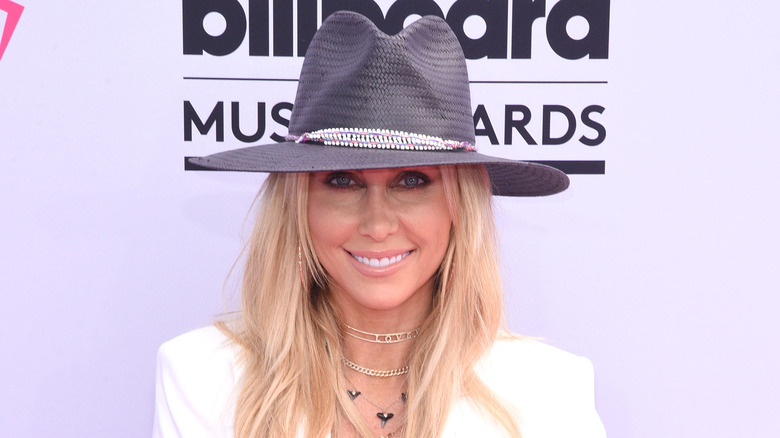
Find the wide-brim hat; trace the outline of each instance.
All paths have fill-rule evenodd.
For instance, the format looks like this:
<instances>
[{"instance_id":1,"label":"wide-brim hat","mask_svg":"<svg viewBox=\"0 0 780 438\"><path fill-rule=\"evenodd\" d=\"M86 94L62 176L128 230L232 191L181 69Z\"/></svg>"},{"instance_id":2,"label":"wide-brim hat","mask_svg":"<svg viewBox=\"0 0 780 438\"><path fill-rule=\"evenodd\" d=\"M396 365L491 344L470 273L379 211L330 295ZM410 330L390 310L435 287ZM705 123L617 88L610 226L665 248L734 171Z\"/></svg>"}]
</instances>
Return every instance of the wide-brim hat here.
<instances>
[{"instance_id":1,"label":"wide-brim hat","mask_svg":"<svg viewBox=\"0 0 780 438\"><path fill-rule=\"evenodd\" d=\"M493 194L504 196L539 196L557 193L568 188L569 180L564 172L549 166L488 156L476 152L474 122L471 110L469 83L465 59L457 38L444 20L435 16L422 17L395 35L386 35L367 18L357 13L341 11L331 15L324 21L311 42L304 59L286 141L231 150L189 160L193 167L212 170L260 172L305 172L467 164L483 164L491 179Z\"/></svg>"}]
</instances>

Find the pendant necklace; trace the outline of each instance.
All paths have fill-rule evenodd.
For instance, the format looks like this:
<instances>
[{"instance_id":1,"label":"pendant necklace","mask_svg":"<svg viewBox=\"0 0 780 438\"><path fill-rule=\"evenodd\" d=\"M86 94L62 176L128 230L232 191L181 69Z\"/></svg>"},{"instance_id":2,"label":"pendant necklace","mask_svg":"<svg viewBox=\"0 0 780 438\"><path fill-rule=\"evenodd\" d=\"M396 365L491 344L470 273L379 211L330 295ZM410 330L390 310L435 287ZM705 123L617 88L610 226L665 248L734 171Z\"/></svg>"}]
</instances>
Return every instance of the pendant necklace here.
<instances>
[{"instance_id":1,"label":"pendant necklace","mask_svg":"<svg viewBox=\"0 0 780 438\"><path fill-rule=\"evenodd\" d=\"M380 433L380 438L391 438L395 437L397 433L405 427L405 425L401 425L401 426L392 432L387 434L388 435L381 435Z\"/></svg>"},{"instance_id":2,"label":"pendant necklace","mask_svg":"<svg viewBox=\"0 0 780 438\"><path fill-rule=\"evenodd\" d=\"M401 392L401 396L395 400L392 404L384 408L374 402L357 390L356 386L347 378L345 377L347 381L355 390L346 389L351 400L354 401L357 397L362 395L362 399L366 401L378 409L377 416L381 422L380 426L384 429L388 421L396 415L389 410L392 408L400 401L406 404L407 396L405 392ZM393 436L390 433L388 437ZM396 431L392 433L398 432Z\"/></svg>"}]
</instances>

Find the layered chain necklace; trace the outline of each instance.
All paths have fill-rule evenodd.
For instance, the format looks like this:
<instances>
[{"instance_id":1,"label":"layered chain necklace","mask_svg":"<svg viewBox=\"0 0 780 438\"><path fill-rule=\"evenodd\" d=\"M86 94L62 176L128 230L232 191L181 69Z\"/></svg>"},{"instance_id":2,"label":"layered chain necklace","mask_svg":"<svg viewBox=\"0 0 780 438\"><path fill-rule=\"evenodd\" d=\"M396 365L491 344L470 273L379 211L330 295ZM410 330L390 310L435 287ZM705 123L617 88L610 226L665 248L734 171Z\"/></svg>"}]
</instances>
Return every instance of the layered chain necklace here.
<instances>
[{"instance_id":1,"label":"layered chain necklace","mask_svg":"<svg viewBox=\"0 0 780 438\"><path fill-rule=\"evenodd\" d=\"M384 429L388 422L396 416L392 411L399 402L405 405L407 400L406 392L400 392L400 397L396 398L390 405L384 407L373 401L364 394L345 376L350 387L346 390L353 403L358 397L378 409L376 416L380 421L380 428ZM407 332L383 334L365 332L345 324L347 335L366 342L387 344L402 342L416 338L419 333L419 328ZM389 377L405 375L409 370L409 366L387 370L376 370L359 365L342 356L341 359L345 366L357 372L370 377ZM405 418L403 418L400 425L394 431L384 435L380 434L380 438L394 438L405 426Z\"/></svg>"}]
</instances>

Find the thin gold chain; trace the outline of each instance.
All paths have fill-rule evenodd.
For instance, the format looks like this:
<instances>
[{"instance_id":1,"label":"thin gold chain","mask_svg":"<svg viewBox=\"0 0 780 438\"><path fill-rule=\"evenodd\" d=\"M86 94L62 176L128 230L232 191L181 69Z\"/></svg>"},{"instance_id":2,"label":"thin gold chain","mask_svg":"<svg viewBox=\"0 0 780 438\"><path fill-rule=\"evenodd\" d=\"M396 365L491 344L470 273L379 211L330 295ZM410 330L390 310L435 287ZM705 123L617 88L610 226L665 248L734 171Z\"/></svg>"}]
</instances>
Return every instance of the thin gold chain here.
<instances>
[{"instance_id":1,"label":"thin gold chain","mask_svg":"<svg viewBox=\"0 0 780 438\"><path fill-rule=\"evenodd\" d=\"M368 338L359 336L346 330L346 334L353 337L367 342L388 344L402 342L416 338L418 335L420 330L419 328L406 332L382 334L373 333L360 330L345 324L347 329L372 338Z\"/></svg>"},{"instance_id":2,"label":"thin gold chain","mask_svg":"<svg viewBox=\"0 0 780 438\"><path fill-rule=\"evenodd\" d=\"M390 377L402 375L407 374L409 370L409 366L388 370L376 370L364 367L353 362L342 356L342 360L345 365L354 370L358 372L369 376L376 377Z\"/></svg>"}]
</instances>

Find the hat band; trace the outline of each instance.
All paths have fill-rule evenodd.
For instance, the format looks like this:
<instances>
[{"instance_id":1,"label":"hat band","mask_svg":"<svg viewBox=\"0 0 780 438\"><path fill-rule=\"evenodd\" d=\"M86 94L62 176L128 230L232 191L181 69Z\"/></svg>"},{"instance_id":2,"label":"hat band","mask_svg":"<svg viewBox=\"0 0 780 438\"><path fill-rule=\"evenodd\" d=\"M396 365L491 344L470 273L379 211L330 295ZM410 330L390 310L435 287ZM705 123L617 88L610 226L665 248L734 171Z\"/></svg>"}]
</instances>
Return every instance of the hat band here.
<instances>
[{"instance_id":1,"label":"hat band","mask_svg":"<svg viewBox=\"0 0 780 438\"><path fill-rule=\"evenodd\" d=\"M411 150L422 151L454 151L458 150L471 151L476 151L476 147L470 143L464 141L446 140L438 137L392 130L356 128L330 128L304 133L300 136L288 135L285 139L299 143L321 143L325 145L381 149Z\"/></svg>"}]
</instances>

